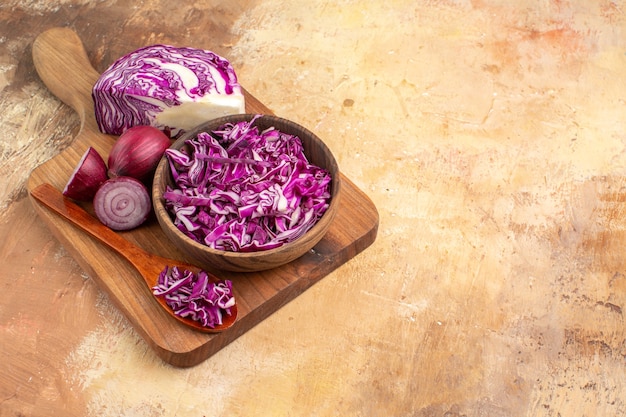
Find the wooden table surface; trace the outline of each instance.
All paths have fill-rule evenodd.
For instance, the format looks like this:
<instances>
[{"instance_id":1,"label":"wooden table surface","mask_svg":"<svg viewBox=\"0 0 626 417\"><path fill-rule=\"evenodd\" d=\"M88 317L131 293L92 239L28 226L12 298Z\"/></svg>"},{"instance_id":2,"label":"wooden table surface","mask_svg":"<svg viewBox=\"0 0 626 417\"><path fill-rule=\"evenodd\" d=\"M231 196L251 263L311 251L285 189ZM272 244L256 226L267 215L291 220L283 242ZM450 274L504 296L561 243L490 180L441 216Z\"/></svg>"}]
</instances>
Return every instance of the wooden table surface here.
<instances>
[{"instance_id":1,"label":"wooden table surface","mask_svg":"<svg viewBox=\"0 0 626 417\"><path fill-rule=\"evenodd\" d=\"M626 336L623 310L626 303L626 4L619 1L376 1L368 2L237 0L181 2L146 0L141 2L8 0L0 5L0 358L0 416L8 416L530 416L610 416L626 414ZM379 234L374 244L209 359L191 368L175 368L160 360L36 215L24 191L30 171L68 146L79 129L77 116L47 91L34 70L30 46L38 34L53 26L69 26L81 36L93 66L100 71L126 52L154 42L208 48L232 60L243 86L279 116L287 117L316 131L335 153L342 171L373 200L380 214Z\"/></svg>"}]
</instances>

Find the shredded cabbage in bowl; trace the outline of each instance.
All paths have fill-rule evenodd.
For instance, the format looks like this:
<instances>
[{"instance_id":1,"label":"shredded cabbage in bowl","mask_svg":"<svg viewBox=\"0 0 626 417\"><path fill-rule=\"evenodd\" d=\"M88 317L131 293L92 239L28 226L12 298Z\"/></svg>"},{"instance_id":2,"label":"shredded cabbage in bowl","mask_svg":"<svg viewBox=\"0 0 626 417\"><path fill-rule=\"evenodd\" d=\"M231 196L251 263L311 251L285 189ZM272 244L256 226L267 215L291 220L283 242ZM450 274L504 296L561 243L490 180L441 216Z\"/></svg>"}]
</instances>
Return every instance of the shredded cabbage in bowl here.
<instances>
[{"instance_id":1,"label":"shredded cabbage in bowl","mask_svg":"<svg viewBox=\"0 0 626 417\"><path fill-rule=\"evenodd\" d=\"M187 141L185 146L179 150L169 149L165 152L174 180L174 186L168 186L163 195L165 206L172 216L175 226L189 237L214 249L237 252L246 252L272 249L295 240L306 233L324 213L329 206L331 177L329 172L310 163L305 155L300 138L271 128L261 131L254 124L254 118L247 122L229 123L212 132L202 132Z\"/></svg>"}]
</instances>

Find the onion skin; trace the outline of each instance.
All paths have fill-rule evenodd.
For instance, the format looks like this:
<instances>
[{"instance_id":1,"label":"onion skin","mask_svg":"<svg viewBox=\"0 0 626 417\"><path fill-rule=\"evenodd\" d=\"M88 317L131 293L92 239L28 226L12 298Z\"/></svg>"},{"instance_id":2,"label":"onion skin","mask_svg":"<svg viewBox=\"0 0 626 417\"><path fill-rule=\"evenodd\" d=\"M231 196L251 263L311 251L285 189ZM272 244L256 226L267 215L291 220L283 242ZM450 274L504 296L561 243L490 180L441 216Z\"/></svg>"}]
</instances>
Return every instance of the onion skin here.
<instances>
[{"instance_id":1,"label":"onion skin","mask_svg":"<svg viewBox=\"0 0 626 417\"><path fill-rule=\"evenodd\" d=\"M148 191L145 185L137 179L125 176L109 179L102 184L96 193L93 200L93 205L96 216L103 224L114 230L120 231L133 229L146 221L151 213L152 207L151 199Z\"/></svg>"},{"instance_id":2,"label":"onion skin","mask_svg":"<svg viewBox=\"0 0 626 417\"><path fill-rule=\"evenodd\" d=\"M128 176L143 181L149 180L165 151L171 145L171 141L167 135L155 127L141 125L132 127L123 132L116 141L111 150L108 159L108 174L109 178Z\"/></svg>"},{"instance_id":3,"label":"onion skin","mask_svg":"<svg viewBox=\"0 0 626 417\"><path fill-rule=\"evenodd\" d=\"M100 186L108 179L107 174L107 168L103 158L91 145L86 151L70 176L68 181L62 193L67 197L79 201L91 201L95 195Z\"/></svg>"}]
</instances>

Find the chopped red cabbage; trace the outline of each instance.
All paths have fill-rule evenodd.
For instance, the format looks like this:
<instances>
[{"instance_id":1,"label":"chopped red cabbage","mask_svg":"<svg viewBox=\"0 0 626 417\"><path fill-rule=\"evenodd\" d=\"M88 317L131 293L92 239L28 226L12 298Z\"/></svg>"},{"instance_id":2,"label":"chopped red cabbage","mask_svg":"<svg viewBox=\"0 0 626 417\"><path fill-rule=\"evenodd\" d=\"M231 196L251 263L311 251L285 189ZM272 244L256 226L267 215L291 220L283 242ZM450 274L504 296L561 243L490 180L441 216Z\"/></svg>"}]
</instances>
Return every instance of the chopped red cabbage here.
<instances>
[{"instance_id":1,"label":"chopped red cabbage","mask_svg":"<svg viewBox=\"0 0 626 417\"><path fill-rule=\"evenodd\" d=\"M189 237L214 249L238 252L245 252L271 249L295 240L306 233L326 211L329 205L331 177L329 172L310 163L304 153L300 138L271 128L261 131L254 125L254 117L250 122L229 123L211 133L203 132L185 143L189 146L180 150L168 149L165 153L169 162L175 185L167 188L163 195L166 207L171 214L175 225Z\"/></svg>"},{"instance_id":2,"label":"chopped red cabbage","mask_svg":"<svg viewBox=\"0 0 626 417\"><path fill-rule=\"evenodd\" d=\"M178 316L191 318L206 327L212 328L223 323L223 314L231 315L231 309L235 304L235 299L232 290L232 283L229 279L216 282L212 282L205 271L200 271L197 275L191 271L174 266L173 268L166 267L160 274L156 285L152 289L155 296L162 297Z\"/></svg>"}]
</instances>

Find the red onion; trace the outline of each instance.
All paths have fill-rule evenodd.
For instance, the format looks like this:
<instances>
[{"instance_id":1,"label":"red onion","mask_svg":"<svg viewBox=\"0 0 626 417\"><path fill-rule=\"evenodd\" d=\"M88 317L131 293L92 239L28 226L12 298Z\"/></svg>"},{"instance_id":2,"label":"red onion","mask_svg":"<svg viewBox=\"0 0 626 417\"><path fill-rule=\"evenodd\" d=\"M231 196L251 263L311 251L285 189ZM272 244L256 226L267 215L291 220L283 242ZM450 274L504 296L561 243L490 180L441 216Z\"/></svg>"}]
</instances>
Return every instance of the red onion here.
<instances>
[{"instance_id":1,"label":"red onion","mask_svg":"<svg viewBox=\"0 0 626 417\"><path fill-rule=\"evenodd\" d=\"M147 126L141 125L132 127L123 132L116 141L110 152L108 160L108 174L110 178L122 176L127 176L135 178L142 181L147 179L154 171L165 150L171 145L171 140L160 130L152 126Z\"/></svg>"},{"instance_id":2,"label":"red onion","mask_svg":"<svg viewBox=\"0 0 626 417\"><path fill-rule=\"evenodd\" d=\"M147 220L152 208L151 198L145 185L138 180L131 177L122 176L110 179L103 183L97 191L93 200L94 210L97 217L103 224L114 230L127 230L132 229L140 225Z\"/></svg>"},{"instance_id":3,"label":"red onion","mask_svg":"<svg viewBox=\"0 0 626 417\"><path fill-rule=\"evenodd\" d=\"M75 200L82 201L88 201L92 200L101 184L107 180L107 167L102 157L91 145L84 153L79 162L70 176L68 181L63 191L64 195Z\"/></svg>"}]
</instances>

